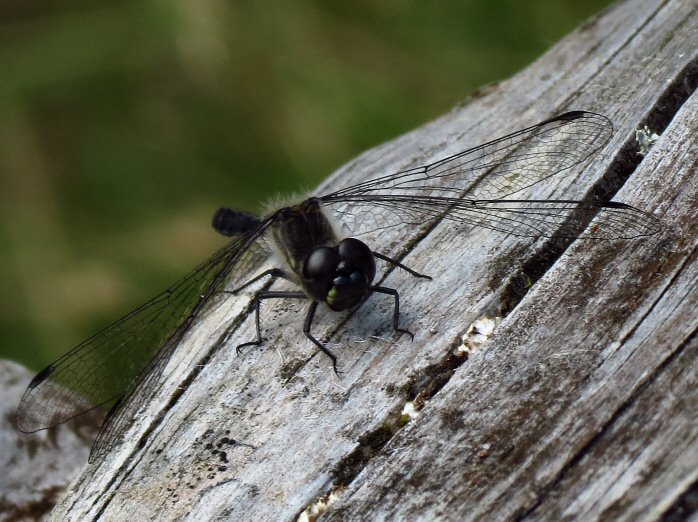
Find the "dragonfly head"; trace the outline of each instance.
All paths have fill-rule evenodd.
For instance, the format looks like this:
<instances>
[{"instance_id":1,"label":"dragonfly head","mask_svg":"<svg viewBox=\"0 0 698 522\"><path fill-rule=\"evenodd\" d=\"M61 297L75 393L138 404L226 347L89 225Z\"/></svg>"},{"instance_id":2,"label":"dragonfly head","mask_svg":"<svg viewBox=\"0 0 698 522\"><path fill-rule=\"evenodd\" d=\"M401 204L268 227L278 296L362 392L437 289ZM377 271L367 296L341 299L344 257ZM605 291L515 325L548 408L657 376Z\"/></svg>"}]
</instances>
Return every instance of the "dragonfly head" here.
<instances>
[{"instance_id":1,"label":"dragonfly head","mask_svg":"<svg viewBox=\"0 0 698 522\"><path fill-rule=\"evenodd\" d=\"M365 296L369 293L371 284L376 274L376 266L373 254L366 244L354 238L346 238L334 247L323 246L314 249L303 263L301 274L304 288L312 298L324 302L333 310L337 311L346 310L358 305Z\"/></svg>"}]
</instances>

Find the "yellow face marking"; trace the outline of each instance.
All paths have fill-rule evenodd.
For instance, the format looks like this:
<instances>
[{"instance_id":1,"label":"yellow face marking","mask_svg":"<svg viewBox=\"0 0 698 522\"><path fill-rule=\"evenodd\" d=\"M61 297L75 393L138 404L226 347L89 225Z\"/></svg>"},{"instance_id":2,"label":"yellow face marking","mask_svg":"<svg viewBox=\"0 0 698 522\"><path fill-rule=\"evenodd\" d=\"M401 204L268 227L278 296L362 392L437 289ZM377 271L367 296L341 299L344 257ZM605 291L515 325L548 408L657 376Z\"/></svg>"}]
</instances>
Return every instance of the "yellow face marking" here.
<instances>
[{"instance_id":1,"label":"yellow face marking","mask_svg":"<svg viewBox=\"0 0 698 522\"><path fill-rule=\"evenodd\" d=\"M326 302L330 305L332 305L337 295L337 291L336 287L333 286L327 295Z\"/></svg>"}]
</instances>

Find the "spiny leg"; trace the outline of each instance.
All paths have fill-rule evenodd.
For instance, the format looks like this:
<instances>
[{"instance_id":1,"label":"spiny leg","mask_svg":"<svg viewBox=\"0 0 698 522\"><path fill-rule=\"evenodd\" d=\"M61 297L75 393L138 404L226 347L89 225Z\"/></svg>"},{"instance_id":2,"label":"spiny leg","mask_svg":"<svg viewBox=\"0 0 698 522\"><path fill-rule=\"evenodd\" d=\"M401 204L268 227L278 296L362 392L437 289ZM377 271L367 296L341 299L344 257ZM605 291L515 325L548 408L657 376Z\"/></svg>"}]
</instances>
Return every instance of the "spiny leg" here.
<instances>
[{"instance_id":1,"label":"spiny leg","mask_svg":"<svg viewBox=\"0 0 698 522\"><path fill-rule=\"evenodd\" d=\"M269 276L273 279L279 277L290 280L289 276L282 270L278 268L271 268L259 274L250 280L238 287L232 290L223 290L222 293L234 295L238 294L242 290L263 278ZM224 343L227 343L232 332L228 331L225 335ZM238 355L240 352L240 345L236 349ZM255 344L253 343L246 343L243 345L251 344ZM258 301L256 305L258 309Z\"/></svg>"},{"instance_id":2,"label":"spiny leg","mask_svg":"<svg viewBox=\"0 0 698 522\"><path fill-rule=\"evenodd\" d=\"M394 331L410 335L411 339L414 340L414 334L408 330L399 328L399 295L397 290L391 288L376 286L370 288L374 292L386 294L394 296L395 307L394 305L393 323L393 327Z\"/></svg>"},{"instance_id":3,"label":"spiny leg","mask_svg":"<svg viewBox=\"0 0 698 522\"><path fill-rule=\"evenodd\" d=\"M251 285L261 279L267 276L274 278L280 277L285 279L290 280L289 276L282 270L278 268L273 268L267 270L256 276L239 287L233 290L227 291L227 290L223 293L236 294L245 288Z\"/></svg>"},{"instance_id":4,"label":"spiny leg","mask_svg":"<svg viewBox=\"0 0 698 522\"><path fill-rule=\"evenodd\" d=\"M307 295L303 292L297 291L298 292L284 291L269 291L267 292L263 292L258 295L255 300L255 319L257 336L256 340L243 343L236 347L236 351L238 355L242 353L242 348L249 346L259 346L263 341L261 334L260 317L260 309L261 301L266 299L281 298L308 299Z\"/></svg>"},{"instance_id":5,"label":"spiny leg","mask_svg":"<svg viewBox=\"0 0 698 522\"><path fill-rule=\"evenodd\" d=\"M416 277L425 279L432 280L432 277L427 275L422 274L415 271L395 260L389 257L378 252L373 251L373 255L377 258L392 264Z\"/></svg>"},{"instance_id":6,"label":"spiny leg","mask_svg":"<svg viewBox=\"0 0 698 522\"><path fill-rule=\"evenodd\" d=\"M303 331L306 336L325 354L331 359L333 366L333 370L337 376L340 372L337 367L337 361L336 356L319 341L313 337L310 331L316 310L318 305L318 301L313 301L308 310L305 321Z\"/></svg>"}]
</instances>

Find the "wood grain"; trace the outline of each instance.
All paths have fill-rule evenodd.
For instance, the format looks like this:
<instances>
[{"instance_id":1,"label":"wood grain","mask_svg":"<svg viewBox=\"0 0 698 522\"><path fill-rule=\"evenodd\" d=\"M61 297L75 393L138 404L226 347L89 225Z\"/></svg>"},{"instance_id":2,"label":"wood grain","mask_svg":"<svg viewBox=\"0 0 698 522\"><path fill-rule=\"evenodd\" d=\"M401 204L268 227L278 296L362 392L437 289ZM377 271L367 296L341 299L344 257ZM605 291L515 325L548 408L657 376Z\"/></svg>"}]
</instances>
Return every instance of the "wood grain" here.
<instances>
[{"instance_id":1,"label":"wood grain","mask_svg":"<svg viewBox=\"0 0 698 522\"><path fill-rule=\"evenodd\" d=\"M460 230L444 222L431 230L381 235L381 250L435 279L420 281L400 271L390 271L382 283L401 292L402 324L417 334L414 340L390 333L391 300L375 295L351 316L320 312L314 332L337 354L342 375L337 379L327 358L318 353L301 332L304 310L286 302L274 303L265 314L267 343L236 358L234 345L254 337L253 320L234 320L248 307L251 295L225 300L188 334L149 408L136 419L125 443L97 465L87 465L51 515L57 520L191 519L292 520L319 497L337 489L338 500L324 513L327 520L659 519L674 514L695 513L698 488L697 288L698 190L696 171L698 8L692 0L630 0L621 2L568 36L532 65L510 79L488 87L436 121L370 151L337 171L316 192L321 193L444 156L568 110L583 109L606 114L617 128L611 140L590 164L527 191L529 198L612 199L650 211L663 220L663 232L643 240L563 243L512 237L483 230ZM506 315L492 339L466 357L458 354L461 337L477 318ZM645 157L639 155L634 130L645 124L661 136ZM415 398L424 408L407 424L402 408Z\"/></svg>"}]
</instances>

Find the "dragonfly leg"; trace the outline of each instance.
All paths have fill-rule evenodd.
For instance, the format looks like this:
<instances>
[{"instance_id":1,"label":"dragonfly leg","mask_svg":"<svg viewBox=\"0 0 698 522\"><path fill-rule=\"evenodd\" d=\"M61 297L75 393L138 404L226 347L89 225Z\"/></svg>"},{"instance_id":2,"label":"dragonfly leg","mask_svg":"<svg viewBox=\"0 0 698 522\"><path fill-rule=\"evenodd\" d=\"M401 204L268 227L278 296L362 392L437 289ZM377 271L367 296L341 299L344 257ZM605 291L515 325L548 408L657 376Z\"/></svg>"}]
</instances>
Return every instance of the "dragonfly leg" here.
<instances>
[{"instance_id":1,"label":"dragonfly leg","mask_svg":"<svg viewBox=\"0 0 698 522\"><path fill-rule=\"evenodd\" d=\"M259 346L264 340L261 335L260 316L260 306L262 300L278 298L283 298L306 299L308 298L304 292L278 291L267 291L259 294L255 300L255 319L257 338L256 340L243 343L236 347L236 351L239 356L242 352L243 348L250 346Z\"/></svg>"},{"instance_id":2,"label":"dragonfly leg","mask_svg":"<svg viewBox=\"0 0 698 522\"><path fill-rule=\"evenodd\" d=\"M373 255L377 258L392 264L397 267L402 269L414 276L420 278L429 279L427 280L432 280L432 277L427 275L422 274L415 271L395 260L389 257L378 252L373 251Z\"/></svg>"},{"instance_id":3,"label":"dragonfly leg","mask_svg":"<svg viewBox=\"0 0 698 522\"><path fill-rule=\"evenodd\" d=\"M399 327L399 295L397 290L390 288L378 286L375 286L370 288L374 292L392 295L395 303L393 317L393 327L394 331L405 334L409 335L414 340L414 334L408 330Z\"/></svg>"},{"instance_id":4,"label":"dragonfly leg","mask_svg":"<svg viewBox=\"0 0 698 522\"><path fill-rule=\"evenodd\" d=\"M333 366L333 370L337 376L340 372L337 367L337 361L336 356L311 334L310 330L318 304L318 301L313 301L308 310L305 321L303 331L306 336L325 354L331 359Z\"/></svg>"},{"instance_id":5,"label":"dragonfly leg","mask_svg":"<svg viewBox=\"0 0 698 522\"><path fill-rule=\"evenodd\" d=\"M289 276L282 270L278 268L273 268L267 270L256 276L239 287L233 290L227 291L223 293L236 294L245 288L251 285L261 279L265 277L270 276L273 278L280 277L285 279L290 280Z\"/></svg>"}]
</instances>

